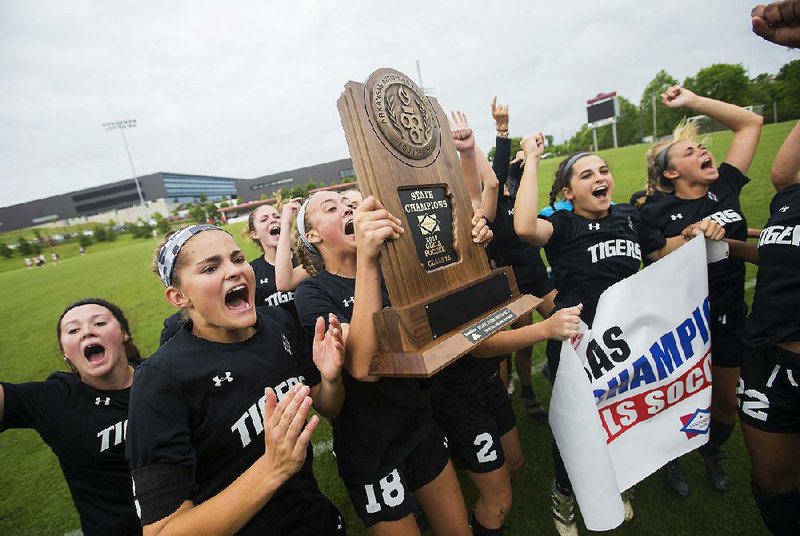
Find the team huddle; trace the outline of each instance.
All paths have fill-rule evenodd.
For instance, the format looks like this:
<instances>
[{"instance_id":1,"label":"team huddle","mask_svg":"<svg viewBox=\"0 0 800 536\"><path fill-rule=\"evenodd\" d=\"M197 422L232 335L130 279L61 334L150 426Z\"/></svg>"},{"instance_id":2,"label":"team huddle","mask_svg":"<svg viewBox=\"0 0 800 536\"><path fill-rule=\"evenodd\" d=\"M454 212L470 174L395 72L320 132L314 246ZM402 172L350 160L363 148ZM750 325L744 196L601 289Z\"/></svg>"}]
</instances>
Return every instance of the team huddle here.
<instances>
[{"instance_id":1,"label":"team huddle","mask_svg":"<svg viewBox=\"0 0 800 536\"><path fill-rule=\"evenodd\" d=\"M312 436L321 418L330 419L337 470L359 519L370 534L407 535L429 530L440 535L501 535L512 504L512 478L525 461L510 397L511 354L519 377L525 410L533 418L547 417L531 386L531 346L545 340L548 378L556 378L562 343L578 334L581 321L591 326L602 291L676 250L696 235L727 243L731 255L695 276L708 279L713 379L709 441L699 449L711 486L724 493L730 482L721 455L738 417L752 464L752 495L766 527L774 534L800 534L800 318L796 313L800 278L800 121L791 131L773 162L771 178L776 192L758 242L747 243L748 227L740 200L761 135L762 116L675 85L661 95L662 104L707 116L733 131L731 147L720 163L699 140L694 123L681 122L668 140L655 143L647 153L646 187L627 203L611 202L615 185L611 165L595 152L575 152L559 162L545 209L539 201L539 165L545 146L541 132L523 139L519 153L511 155L508 107L491 102L497 130L494 161L484 157L463 114L453 113L451 130L472 204L472 241L485 246L487 264L513 267L520 292L543 298L537 309L543 321L522 318L428 380L373 376L369 365L380 348L372 315L391 305L378 263L382 247L406 233L402 220L373 197L362 198L358 191L318 191L307 198L260 205L251 212L242 237L255 242L263 254L249 262L232 234L213 224L192 225L169 232L155 253L152 270L164 285L164 296L179 312L165 320L159 349L143 360L134 342L128 320L120 307L101 298L85 298L67 306L55 326L67 372L53 372L46 381L17 384L0 382L0 429L34 428L57 455L86 534L346 534L345 518L320 490L313 472ZM800 0L787 0L754 9L753 30L770 41L800 46ZM551 504L554 527L561 536L579 534L571 480L554 441ZM688 496L690 487L676 458L662 470L674 492ZM751 311L745 304L745 261L760 266ZM455 469L463 471L479 492L475 504L467 505ZM623 493L626 520L635 515L630 495Z\"/></svg>"}]
</instances>

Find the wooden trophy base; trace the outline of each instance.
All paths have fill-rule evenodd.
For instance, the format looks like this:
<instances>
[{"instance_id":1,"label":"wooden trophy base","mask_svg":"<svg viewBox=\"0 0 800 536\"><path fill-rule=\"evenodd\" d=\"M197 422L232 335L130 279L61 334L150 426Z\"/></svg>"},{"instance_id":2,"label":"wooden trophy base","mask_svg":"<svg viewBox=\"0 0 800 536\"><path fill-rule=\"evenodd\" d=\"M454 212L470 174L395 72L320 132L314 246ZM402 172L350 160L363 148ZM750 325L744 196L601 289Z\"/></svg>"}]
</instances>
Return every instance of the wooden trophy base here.
<instances>
[{"instance_id":1,"label":"wooden trophy base","mask_svg":"<svg viewBox=\"0 0 800 536\"><path fill-rule=\"evenodd\" d=\"M369 371L372 375L400 377L429 377L470 351L486 339L534 309L543 300L530 295L519 295L511 267L503 267L493 271L489 276L414 305L397 308L391 307L373 315L381 344L380 353L373 357Z\"/></svg>"}]
</instances>

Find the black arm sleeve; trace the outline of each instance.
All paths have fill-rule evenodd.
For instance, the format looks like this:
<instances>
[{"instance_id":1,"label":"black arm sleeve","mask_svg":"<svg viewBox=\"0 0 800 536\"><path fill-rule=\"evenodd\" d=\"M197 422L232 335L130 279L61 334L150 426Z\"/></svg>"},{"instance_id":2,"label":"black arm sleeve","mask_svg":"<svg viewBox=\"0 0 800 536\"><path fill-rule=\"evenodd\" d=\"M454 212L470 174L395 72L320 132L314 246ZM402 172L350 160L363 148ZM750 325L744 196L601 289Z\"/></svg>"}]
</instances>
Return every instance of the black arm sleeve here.
<instances>
[{"instance_id":1,"label":"black arm sleeve","mask_svg":"<svg viewBox=\"0 0 800 536\"><path fill-rule=\"evenodd\" d=\"M497 137L496 139L495 154L492 165L493 170L499 182L499 188L500 194L498 198L502 196L502 190L509 174L509 165L511 158L511 140L508 138Z\"/></svg>"},{"instance_id":2,"label":"black arm sleeve","mask_svg":"<svg viewBox=\"0 0 800 536\"><path fill-rule=\"evenodd\" d=\"M141 519L142 526L150 525L167 517L175 512L185 500L193 500L193 487L191 473L191 468L185 466L167 465L157 464L133 470L131 474L133 480L134 500Z\"/></svg>"}]
</instances>

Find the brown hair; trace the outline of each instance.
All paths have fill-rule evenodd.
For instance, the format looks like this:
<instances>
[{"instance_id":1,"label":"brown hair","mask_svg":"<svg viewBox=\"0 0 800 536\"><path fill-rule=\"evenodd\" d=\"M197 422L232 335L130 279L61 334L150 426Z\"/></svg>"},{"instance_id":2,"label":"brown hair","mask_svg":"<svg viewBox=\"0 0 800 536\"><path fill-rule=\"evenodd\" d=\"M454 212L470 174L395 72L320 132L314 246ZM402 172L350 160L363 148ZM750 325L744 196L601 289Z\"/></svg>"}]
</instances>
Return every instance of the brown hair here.
<instances>
[{"instance_id":1,"label":"brown hair","mask_svg":"<svg viewBox=\"0 0 800 536\"><path fill-rule=\"evenodd\" d=\"M583 152L576 152L569 155L559 163L554 175L554 179L549 196L549 204L554 207L555 202L561 194L563 188L569 188L574 168L574 164L584 156L582 156L574 161L568 171L566 168L568 163L576 156ZM594 153L585 153L585 156L599 156ZM605 160L601 158L607 167L609 165ZM566 174L567 170L569 173L568 177Z\"/></svg>"},{"instance_id":2,"label":"brown hair","mask_svg":"<svg viewBox=\"0 0 800 536\"><path fill-rule=\"evenodd\" d=\"M137 347L133 341L133 338L128 321L123 312L118 306L101 298L85 298L76 301L68 305L59 317L56 327L56 333L60 351L63 353L63 346L61 342L61 324L64 317L70 310L80 306L93 304L101 306L105 308L112 314L119 324L123 332L128 336L128 340L124 342L124 348L127 360L131 364L135 365L142 362L142 357ZM78 375L78 371L69 360L65 360L72 373Z\"/></svg>"}]
</instances>

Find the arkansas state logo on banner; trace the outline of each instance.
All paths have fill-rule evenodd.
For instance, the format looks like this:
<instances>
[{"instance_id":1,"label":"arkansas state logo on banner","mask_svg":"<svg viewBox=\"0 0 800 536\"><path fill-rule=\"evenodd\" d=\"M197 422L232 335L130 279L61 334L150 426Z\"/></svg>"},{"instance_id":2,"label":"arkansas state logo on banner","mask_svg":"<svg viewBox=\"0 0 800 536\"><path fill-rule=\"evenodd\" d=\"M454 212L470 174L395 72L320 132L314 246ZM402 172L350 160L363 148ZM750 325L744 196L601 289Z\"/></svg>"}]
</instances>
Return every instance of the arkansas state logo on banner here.
<instances>
[{"instance_id":1,"label":"arkansas state logo on banner","mask_svg":"<svg viewBox=\"0 0 800 536\"><path fill-rule=\"evenodd\" d=\"M707 256L724 258L728 251L707 254L705 239L698 237L651 266L607 289L600 298L592 329L584 329L575 340L563 343L550 409L551 426L572 482L587 528L594 530L608 530L622 523L623 511L619 493L637 483L673 459L708 442L712 380L711 375L710 317L707 277Z\"/></svg>"}]
</instances>

